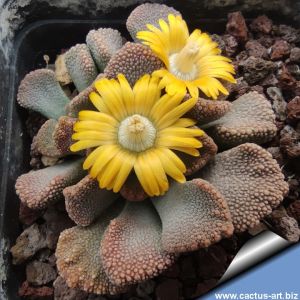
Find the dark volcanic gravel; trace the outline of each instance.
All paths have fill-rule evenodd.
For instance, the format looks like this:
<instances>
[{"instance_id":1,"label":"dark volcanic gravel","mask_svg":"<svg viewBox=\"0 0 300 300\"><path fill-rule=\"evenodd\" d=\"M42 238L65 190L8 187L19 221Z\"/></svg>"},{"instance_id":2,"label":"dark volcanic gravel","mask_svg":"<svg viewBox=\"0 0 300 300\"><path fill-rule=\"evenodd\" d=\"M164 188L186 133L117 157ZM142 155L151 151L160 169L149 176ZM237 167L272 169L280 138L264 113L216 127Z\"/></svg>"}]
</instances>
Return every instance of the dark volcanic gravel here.
<instances>
[{"instance_id":1,"label":"dark volcanic gravel","mask_svg":"<svg viewBox=\"0 0 300 300\"><path fill-rule=\"evenodd\" d=\"M266 16L259 16L247 25L241 12L233 12L228 17L228 23L224 29L224 35L213 35L214 40L219 43L224 55L229 56L233 61L236 71L237 84L230 87L231 93L227 100L231 101L249 91L254 90L264 94L270 101L276 115L278 131L277 137L264 146L278 162L282 168L290 187L290 191L281 205L255 229L240 235L234 235L231 239L226 239L206 249L182 255L175 265L158 277L134 287L126 294L119 296L98 296L68 288L64 280L56 274L54 251L59 233L66 228L73 226L62 205L58 204L44 211L34 211L21 205L20 212L20 221L24 230L12 250L13 262L19 265L21 269L26 270L26 277L19 290L19 295L24 299L90 300L121 299L137 300L148 299L172 300L183 299L192 299L197 297L213 288L223 274L240 247L253 235L268 227L290 241L295 242L299 240L300 204L299 190L300 157L300 31L286 25L276 25ZM26 124L32 138L45 120L36 114L30 114ZM42 167L43 163L38 153L32 147L31 151L32 159L31 163L34 168Z\"/></svg>"}]
</instances>

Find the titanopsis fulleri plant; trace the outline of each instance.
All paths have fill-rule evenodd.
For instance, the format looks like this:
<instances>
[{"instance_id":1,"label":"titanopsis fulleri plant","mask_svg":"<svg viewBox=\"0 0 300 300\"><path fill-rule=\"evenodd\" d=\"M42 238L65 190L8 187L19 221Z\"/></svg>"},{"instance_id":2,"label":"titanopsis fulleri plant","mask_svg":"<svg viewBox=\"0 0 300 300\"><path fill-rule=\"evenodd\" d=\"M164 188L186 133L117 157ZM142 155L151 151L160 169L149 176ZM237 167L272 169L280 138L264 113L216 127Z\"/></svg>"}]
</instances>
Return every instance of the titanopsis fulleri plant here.
<instances>
[{"instance_id":1,"label":"titanopsis fulleri plant","mask_svg":"<svg viewBox=\"0 0 300 300\"><path fill-rule=\"evenodd\" d=\"M127 28L135 41L123 45L121 36L116 30L105 28L91 31L87 37L87 43L72 47L64 56L65 66L79 93L70 100L64 93L52 70L43 69L34 71L25 77L19 88L18 101L21 106L37 111L48 118L35 137L33 146L42 156L53 158L61 163L21 175L16 182L16 190L22 202L33 209L40 209L64 197L69 216L78 225L62 232L56 249L57 265L60 275L65 278L69 286L100 294L113 294L125 291L128 286L155 276L170 266L180 253L206 247L233 233L245 231L255 225L281 202L288 188L280 169L269 153L258 145L272 139L276 135L275 117L270 105L263 95L253 92L244 95L232 102L209 99L228 92L219 80L233 82L234 70L229 60L221 56L216 43L198 30L189 35L188 29L179 12L172 8L158 4L142 4L133 11L127 21ZM218 146L223 152L217 153ZM143 39L145 45L138 42Z\"/></svg>"}]
</instances>

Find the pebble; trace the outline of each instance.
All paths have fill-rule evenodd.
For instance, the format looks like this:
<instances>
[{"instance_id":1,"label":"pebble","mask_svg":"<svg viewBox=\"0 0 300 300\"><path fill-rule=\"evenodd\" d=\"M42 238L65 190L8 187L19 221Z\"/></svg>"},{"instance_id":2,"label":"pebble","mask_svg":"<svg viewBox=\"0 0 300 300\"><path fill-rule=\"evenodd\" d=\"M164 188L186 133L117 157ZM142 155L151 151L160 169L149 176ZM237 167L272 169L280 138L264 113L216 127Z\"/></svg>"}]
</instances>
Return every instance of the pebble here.
<instances>
[{"instance_id":1,"label":"pebble","mask_svg":"<svg viewBox=\"0 0 300 300\"><path fill-rule=\"evenodd\" d=\"M273 46L271 48L271 53L270 58L273 60L279 60L289 56L290 52L290 46L288 42L284 40L277 40Z\"/></svg>"},{"instance_id":2,"label":"pebble","mask_svg":"<svg viewBox=\"0 0 300 300\"><path fill-rule=\"evenodd\" d=\"M288 215L292 217L298 221L300 224L300 199L298 200L297 200L292 203L288 206L287 211Z\"/></svg>"},{"instance_id":3,"label":"pebble","mask_svg":"<svg viewBox=\"0 0 300 300\"><path fill-rule=\"evenodd\" d=\"M158 285L155 292L157 300L179 300L180 298L180 290L182 285L179 280L173 279L166 279Z\"/></svg>"},{"instance_id":4,"label":"pebble","mask_svg":"<svg viewBox=\"0 0 300 300\"><path fill-rule=\"evenodd\" d=\"M268 74L275 70L276 67L274 63L270 61L265 60L261 58L253 57L255 56L250 56L245 60L240 62L240 69L241 67L243 74L244 72L244 77L248 84L252 85L257 83L261 80L265 78Z\"/></svg>"},{"instance_id":5,"label":"pebble","mask_svg":"<svg viewBox=\"0 0 300 300\"><path fill-rule=\"evenodd\" d=\"M26 280L25 283L24 281L19 289L18 294L21 298L22 298L34 300L52 300L53 298L53 288L45 286L41 287L32 287Z\"/></svg>"},{"instance_id":6,"label":"pebble","mask_svg":"<svg viewBox=\"0 0 300 300\"><path fill-rule=\"evenodd\" d=\"M261 33L268 34L271 32L273 23L266 15L261 15L254 19L250 25L250 29L255 32L259 32Z\"/></svg>"},{"instance_id":7,"label":"pebble","mask_svg":"<svg viewBox=\"0 0 300 300\"><path fill-rule=\"evenodd\" d=\"M292 122L296 122L300 120L300 96L298 96L293 99L287 104L287 117L288 121Z\"/></svg>"},{"instance_id":8,"label":"pebble","mask_svg":"<svg viewBox=\"0 0 300 300\"><path fill-rule=\"evenodd\" d=\"M231 35L235 37L239 42L244 43L248 40L248 29L244 18L241 12L239 11L237 12L233 12L228 14L228 21L226 27L227 32Z\"/></svg>"},{"instance_id":9,"label":"pebble","mask_svg":"<svg viewBox=\"0 0 300 300\"><path fill-rule=\"evenodd\" d=\"M53 267L50 264L38 261L31 261L26 267L26 278L29 283L35 285L40 286L48 283L52 281L54 281L57 276L57 274Z\"/></svg>"},{"instance_id":10,"label":"pebble","mask_svg":"<svg viewBox=\"0 0 300 300\"><path fill-rule=\"evenodd\" d=\"M54 300L86 300L87 298L87 293L83 291L75 289L69 288L66 283L64 279L60 276L58 276L56 280L55 280L53 284L54 290Z\"/></svg>"},{"instance_id":11,"label":"pebble","mask_svg":"<svg viewBox=\"0 0 300 300\"><path fill-rule=\"evenodd\" d=\"M264 59L268 58L268 53L267 48L262 45L261 44L259 41L255 40L250 40L245 44L245 48L247 51L249 56L252 56L260 58L264 58Z\"/></svg>"},{"instance_id":12,"label":"pebble","mask_svg":"<svg viewBox=\"0 0 300 300\"><path fill-rule=\"evenodd\" d=\"M290 158L296 158L300 156L300 130L296 131L294 128L289 125L286 125L280 133L280 147L283 152L284 153Z\"/></svg>"},{"instance_id":13,"label":"pebble","mask_svg":"<svg viewBox=\"0 0 300 300\"><path fill-rule=\"evenodd\" d=\"M276 115L276 118L281 121L284 121L286 118L286 110L287 104L283 97L282 93L280 89L276 87L269 87L268 89L267 87L267 92L268 96L272 99L272 107Z\"/></svg>"},{"instance_id":14,"label":"pebble","mask_svg":"<svg viewBox=\"0 0 300 300\"><path fill-rule=\"evenodd\" d=\"M294 218L289 216L286 211L283 207L281 207L275 210L274 210L270 217L272 223L276 230L282 237L291 242L295 242L299 241L300 235L300 229L297 222Z\"/></svg>"},{"instance_id":15,"label":"pebble","mask_svg":"<svg viewBox=\"0 0 300 300\"><path fill-rule=\"evenodd\" d=\"M295 47L291 49L290 54L290 60L291 62L300 63L300 48L296 47Z\"/></svg>"},{"instance_id":16,"label":"pebble","mask_svg":"<svg viewBox=\"0 0 300 300\"><path fill-rule=\"evenodd\" d=\"M16 243L10 250L12 254L13 258L13 264L21 264L34 255L41 249L47 247L46 236L46 232L44 227L37 224L33 224L22 232L20 236L17 238Z\"/></svg>"}]
</instances>

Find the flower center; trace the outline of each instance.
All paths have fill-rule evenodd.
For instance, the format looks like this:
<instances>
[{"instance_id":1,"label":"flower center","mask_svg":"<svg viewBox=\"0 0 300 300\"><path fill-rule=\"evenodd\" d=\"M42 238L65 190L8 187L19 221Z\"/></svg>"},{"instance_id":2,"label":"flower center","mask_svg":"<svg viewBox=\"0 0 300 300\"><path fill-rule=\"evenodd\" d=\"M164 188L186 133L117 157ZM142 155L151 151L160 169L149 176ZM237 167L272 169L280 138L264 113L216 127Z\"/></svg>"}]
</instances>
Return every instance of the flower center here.
<instances>
[{"instance_id":1,"label":"flower center","mask_svg":"<svg viewBox=\"0 0 300 300\"><path fill-rule=\"evenodd\" d=\"M144 117L138 114L130 116L123 120L120 124L118 132L118 140L120 144L125 148L129 150L137 152L141 152L152 147L153 147L155 141L156 135L156 130L151 121Z\"/></svg>"},{"instance_id":2,"label":"flower center","mask_svg":"<svg viewBox=\"0 0 300 300\"><path fill-rule=\"evenodd\" d=\"M199 51L199 45L192 41L189 41L181 51L177 53L171 55L169 59L170 63L170 72L174 74L177 77L183 80L193 80L197 78L198 72L196 62L197 62L197 58Z\"/></svg>"}]
</instances>

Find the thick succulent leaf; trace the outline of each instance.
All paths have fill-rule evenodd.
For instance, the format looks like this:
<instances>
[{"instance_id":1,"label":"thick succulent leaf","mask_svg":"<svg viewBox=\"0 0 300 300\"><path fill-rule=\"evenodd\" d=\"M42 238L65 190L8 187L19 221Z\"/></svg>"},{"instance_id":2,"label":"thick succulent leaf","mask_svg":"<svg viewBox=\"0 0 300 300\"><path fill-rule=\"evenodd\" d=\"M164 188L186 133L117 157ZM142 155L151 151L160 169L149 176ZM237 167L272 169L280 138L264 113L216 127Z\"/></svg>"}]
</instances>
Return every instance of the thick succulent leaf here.
<instances>
[{"instance_id":1,"label":"thick succulent leaf","mask_svg":"<svg viewBox=\"0 0 300 300\"><path fill-rule=\"evenodd\" d=\"M214 160L209 163L205 168L200 171L200 177L206 180L216 187L224 197L228 203L234 226L236 231L240 232L256 225L265 216L271 213L272 209L279 205L288 190L288 186L278 164L272 157L270 153L256 144L247 143L216 155Z\"/></svg>"},{"instance_id":2,"label":"thick succulent leaf","mask_svg":"<svg viewBox=\"0 0 300 300\"><path fill-rule=\"evenodd\" d=\"M163 4L146 3L141 5L140 5L133 10L129 16L126 23L127 28L133 40L137 41L136 36L137 32L143 30L148 30L146 26L147 24L151 24L158 27L158 23L159 19L164 19L162 20L168 21L168 14L178 15L182 15L178 11L171 7L169 7Z\"/></svg>"},{"instance_id":3,"label":"thick succulent leaf","mask_svg":"<svg viewBox=\"0 0 300 300\"><path fill-rule=\"evenodd\" d=\"M42 126L38 132L35 139L35 145L38 152L44 156L56 158L60 158L70 154L72 154L69 148L73 142L71 138L73 131L73 126L76 120L77 119L67 117L63 116L65 117L60 117L58 121L53 119L47 120Z\"/></svg>"},{"instance_id":4,"label":"thick succulent leaf","mask_svg":"<svg viewBox=\"0 0 300 300\"><path fill-rule=\"evenodd\" d=\"M196 120L198 125L205 124L216 120L220 118L230 111L232 104L228 101L214 101L206 99L200 98L199 98L196 104L185 116L193 119Z\"/></svg>"},{"instance_id":5,"label":"thick succulent leaf","mask_svg":"<svg viewBox=\"0 0 300 300\"><path fill-rule=\"evenodd\" d=\"M119 206L113 206L103 214L96 223L87 227L83 227L77 226L62 232L59 238L56 251L57 265L59 273L66 281L69 287L81 289L87 292L99 294L116 294L125 290L112 284L104 271L100 254L100 246L103 234L109 223L109 221L117 215L119 211Z\"/></svg>"},{"instance_id":6,"label":"thick succulent leaf","mask_svg":"<svg viewBox=\"0 0 300 300\"><path fill-rule=\"evenodd\" d=\"M104 72L108 78L116 78L119 73L124 74L129 83L133 86L136 81L145 74L152 74L153 71L163 68L163 64L156 55L152 52L150 48L141 44L131 43L133 42L127 42L112 58L107 65Z\"/></svg>"},{"instance_id":7,"label":"thick succulent leaf","mask_svg":"<svg viewBox=\"0 0 300 300\"><path fill-rule=\"evenodd\" d=\"M78 159L76 160L68 161L60 164L24 174L19 177L16 182L16 192L24 204L33 209L41 209L63 197L62 191L66 187L74 184L82 178L87 173L82 168L83 159Z\"/></svg>"},{"instance_id":8,"label":"thick succulent leaf","mask_svg":"<svg viewBox=\"0 0 300 300\"><path fill-rule=\"evenodd\" d=\"M104 235L101 245L101 255L105 271L109 278L114 284L121 285L133 284L156 276L172 264L174 260L174 256L162 250L161 243L161 224L157 214L151 203L147 201L141 202L128 202L120 215L115 219L111 221Z\"/></svg>"},{"instance_id":9,"label":"thick succulent leaf","mask_svg":"<svg viewBox=\"0 0 300 300\"><path fill-rule=\"evenodd\" d=\"M93 179L88 175L75 185L67 187L63 190L64 198L65 196L66 209L70 218L78 225L85 226L89 225L109 206L119 197L118 194L112 192L105 189L100 189L97 180Z\"/></svg>"},{"instance_id":10,"label":"thick succulent leaf","mask_svg":"<svg viewBox=\"0 0 300 300\"><path fill-rule=\"evenodd\" d=\"M89 98L90 93L94 91L95 91L95 89L94 85L91 85L85 89L72 99L66 107L66 111L68 116L73 117L77 117L79 112L82 110L96 110ZM103 72L97 76L96 80L97 80L104 77L104 76Z\"/></svg>"},{"instance_id":11,"label":"thick succulent leaf","mask_svg":"<svg viewBox=\"0 0 300 300\"><path fill-rule=\"evenodd\" d=\"M74 154L74 153L70 151L70 147L74 142L73 140L72 142L73 127L77 119L65 116L61 117L60 117L54 130L52 135L55 146L58 150L63 156L70 154Z\"/></svg>"},{"instance_id":12,"label":"thick succulent leaf","mask_svg":"<svg viewBox=\"0 0 300 300\"><path fill-rule=\"evenodd\" d=\"M53 133L57 124L57 120L53 119L50 119L45 122L41 127L38 132L35 139L36 147L37 151L41 154L45 156L54 157L60 157L61 155L60 151L57 148L53 139Z\"/></svg>"},{"instance_id":13,"label":"thick succulent leaf","mask_svg":"<svg viewBox=\"0 0 300 300\"><path fill-rule=\"evenodd\" d=\"M86 43L90 50L94 60L96 63L99 71L102 72L111 58L117 51L117 50L121 48L123 44L123 40L119 31L111 28L100 28L96 30L91 30L88 34L86 38Z\"/></svg>"},{"instance_id":14,"label":"thick succulent leaf","mask_svg":"<svg viewBox=\"0 0 300 300\"><path fill-rule=\"evenodd\" d=\"M78 91L80 92L87 88L87 87L91 85L97 76L98 72L95 64L90 53L89 49L86 44L77 44L68 50L65 55L65 62L68 72L72 79Z\"/></svg>"},{"instance_id":15,"label":"thick succulent leaf","mask_svg":"<svg viewBox=\"0 0 300 300\"><path fill-rule=\"evenodd\" d=\"M262 95L256 92L250 92L240 97L232 103L232 109L220 119L202 126L220 147L232 147L247 142L253 142L259 144L269 141L276 135L277 129L275 123L275 115L268 100Z\"/></svg>"},{"instance_id":16,"label":"thick succulent leaf","mask_svg":"<svg viewBox=\"0 0 300 300\"><path fill-rule=\"evenodd\" d=\"M44 116L50 119L57 119L61 116L66 114L65 110L65 106L69 103L69 98L65 94L56 79L55 74L52 70L44 69L39 69L28 73L22 81L19 87L17 98L18 103L23 107L40 113Z\"/></svg>"},{"instance_id":17,"label":"thick succulent leaf","mask_svg":"<svg viewBox=\"0 0 300 300\"><path fill-rule=\"evenodd\" d=\"M228 207L226 202L223 197L216 188L206 181L199 179L194 179L183 184L173 182L168 192L163 196L151 199L158 212L162 222L162 245L164 250L168 252L175 253L191 251L208 246L224 237L229 237L233 231L233 227Z\"/></svg>"}]
</instances>

